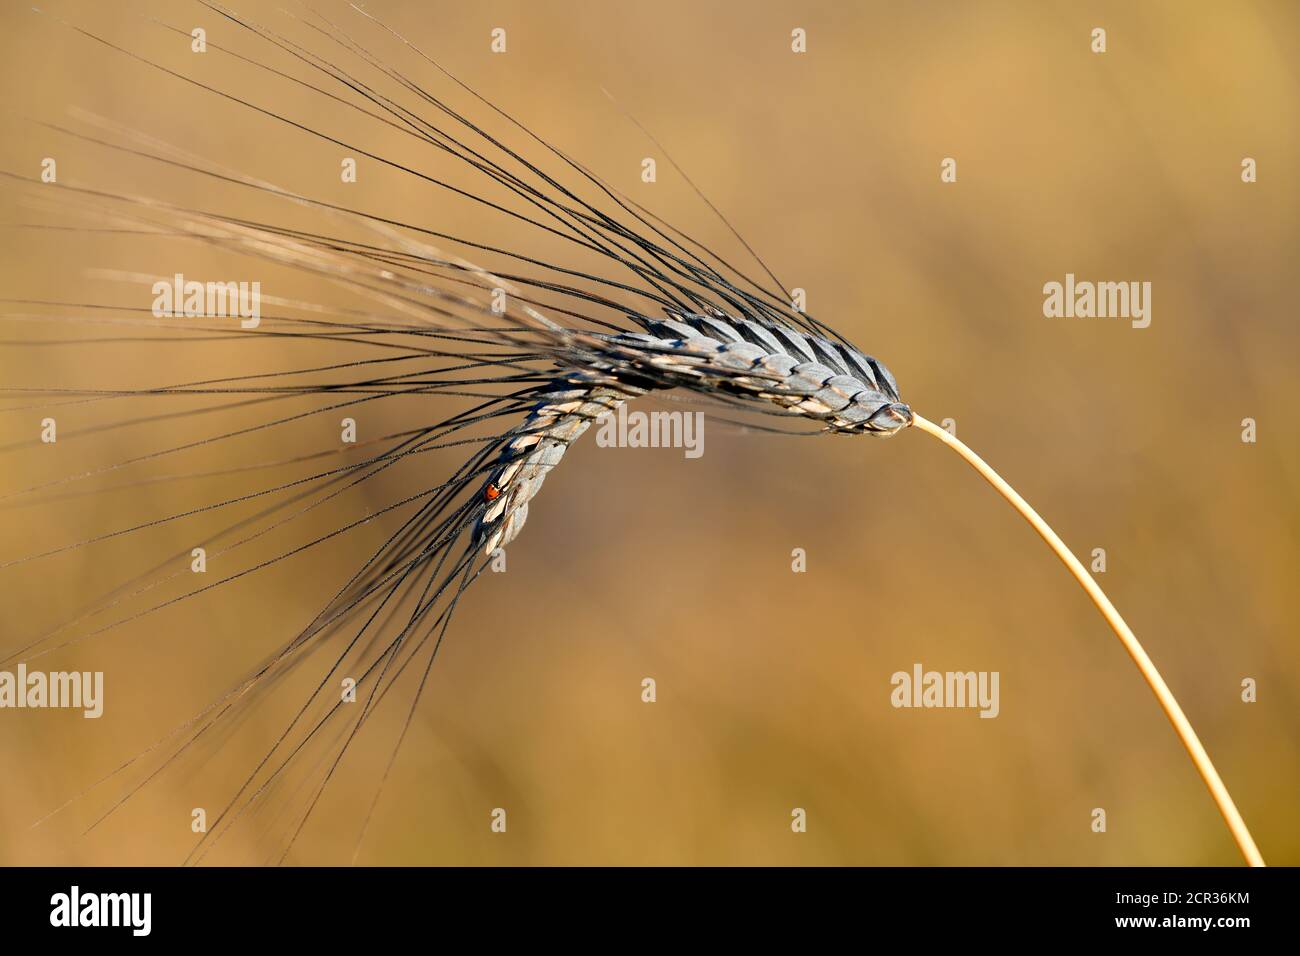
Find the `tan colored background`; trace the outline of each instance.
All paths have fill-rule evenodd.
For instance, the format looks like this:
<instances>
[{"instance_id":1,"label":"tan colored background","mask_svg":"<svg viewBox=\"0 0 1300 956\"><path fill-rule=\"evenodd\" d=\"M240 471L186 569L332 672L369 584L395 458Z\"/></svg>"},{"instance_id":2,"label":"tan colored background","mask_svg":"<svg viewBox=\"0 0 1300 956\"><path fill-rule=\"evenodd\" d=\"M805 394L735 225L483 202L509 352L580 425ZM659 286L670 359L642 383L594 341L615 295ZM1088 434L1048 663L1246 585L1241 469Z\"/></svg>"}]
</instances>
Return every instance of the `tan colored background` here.
<instances>
[{"instance_id":1,"label":"tan colored background","mask_svg":"<svg viewBox=\"0 0 1300 956\"><path fill-rule=\"evenodd\" d=\"M787 284L808 289L810 311L891 366L908 401L933 420L947 418L1046 515L1079 554L1105 547L1110 568L1101 580L1179 694L1270 862L1300 863L1296 567L1300 552L1296 296L1299 16L1293 3L1042 4L383 3L368 4L473 85L654 209L741 262L733 241L662 161L655 187L637 181L642 156L659 154L601 93L602 86L658 136ZM786 439L717 428L695 462L674 451L575 449L548 483L503 575L487 575L464 601L360 858L370 863L1232 864L1239 859L1213 805L1144 684L1089 603L1025 526L955 458L914 432L888 442ZM0 13L0 61L7 103L0 167L32 177L44 155L58 158L60 180L296 221L301 212L60 136L28 120L76 124L75 106L270 182L557 257L564 251L410 180L363 164L361 183L343 193L336 149L204 95L54 23L58 15L144 54L433 170L441 161L212 53L198 63L177 37L134 17L151 13L255 56L268 51L197 5L51 1L44 19L16 3ZM171 863L186 854L190 806L217 806L278 724L258 723L161 779L88 837L78 836L108 803L99 791L33 832L27 826L202 707L302 625L379 538L365 534L41 660L48 666L105 669L109 699L101 721L53 712L0 712L0 862ZM17 313L75 314L6 303L0 381L7 386L132 387L267 369L338 354L144 342L139 331L17 320ZM4 228L0 280L3 296L141 305L141 289L87 271L245 275L233 257L143 239ZM0 423L5 493L265 418L260 406L94 433L125 410L108 402L60 410L60 444L35 446L41 406L9 397ZM204 518L0 571L0 649L20 647L123 578L199 541L216 521ZM250 475L106 490L128 476L104 475L74 487L101 493L3 511L3 561L259 486ZM328 793L290 860L346 863L398 723L387 714ZM935 670L1000 670L1002 716L892 710L888 676L918 661ZM1153 283L1153 325L1043 318L1041 286L1065 276ZM332 422L204 450L129 478L260 461L328 444ZM432 90L447 84L340 4L330 14ZM88 223L8 184L0 192L2 222ZM267 266L263 287L334 303L338 291ZM220 861L261 862L273 852L247 827L220 845ZM368 491L359 507L382 507L404 482L435 481L455 457ZM237 6L319 49L325 41L258 2ZM361 421L379 432L429 415L414 402ZM488 55L493 26L508 29L509 54ZM488 813L508 808L509 834L489 834ZM107 333L119 344L35 345ZM342 508L314 519L316 534L356 513ZM788 52L792 27L808 29L809 53ZM938 182L942 157L958 159L958 184ZM1108 29L1109 53L1089 52L1092 27ZM809 810L808 834L789 832L794 806ZM1242 157L1258 160L1259 183L1240 182ZM792 548L808 550L808 574L790 573ZM1259 703L1239 701L1242 678L1258 680ZM1089 831L1091 808L1108 810L1108 833ZM643 676L659 682L653 707L638 700ZM1245 416L1258 420L1258 444L1239 441ZM134 404L133 416L180 407Z\"/></svg>"}]
</instances>

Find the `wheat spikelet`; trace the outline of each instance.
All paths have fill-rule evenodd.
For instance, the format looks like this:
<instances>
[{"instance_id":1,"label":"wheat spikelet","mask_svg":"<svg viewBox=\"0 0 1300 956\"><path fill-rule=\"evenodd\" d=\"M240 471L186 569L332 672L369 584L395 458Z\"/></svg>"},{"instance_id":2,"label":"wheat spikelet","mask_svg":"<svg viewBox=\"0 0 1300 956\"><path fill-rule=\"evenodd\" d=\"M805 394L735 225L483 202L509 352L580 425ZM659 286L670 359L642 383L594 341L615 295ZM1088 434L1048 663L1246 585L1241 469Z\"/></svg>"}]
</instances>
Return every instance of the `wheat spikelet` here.
<instances>
[{"instance_id":1,"label":"wheat spikelet","mask_svg":"<svg viewBox=\"0 0 1300 956\"><path fill-rule=\"evenodd\" d=\"M653 388L683 387L699 393L772 403L786 413L811 419L834 431L889 437L913 421L910 409L900 402L895 378L881 362L849 346L780 325L702 315L681 315L678 320L637 319L656 334L628 333L605 337L607 349L575 352L571 362L584 364L539 397L524 421L504 439L499 464L482 486L483 501L488 502L475 533L487 554L515 539L526 521L529 505L540 489L548 471L559 463L569 445L585 432L593 420Z\"/></svg>"}]
</instances>

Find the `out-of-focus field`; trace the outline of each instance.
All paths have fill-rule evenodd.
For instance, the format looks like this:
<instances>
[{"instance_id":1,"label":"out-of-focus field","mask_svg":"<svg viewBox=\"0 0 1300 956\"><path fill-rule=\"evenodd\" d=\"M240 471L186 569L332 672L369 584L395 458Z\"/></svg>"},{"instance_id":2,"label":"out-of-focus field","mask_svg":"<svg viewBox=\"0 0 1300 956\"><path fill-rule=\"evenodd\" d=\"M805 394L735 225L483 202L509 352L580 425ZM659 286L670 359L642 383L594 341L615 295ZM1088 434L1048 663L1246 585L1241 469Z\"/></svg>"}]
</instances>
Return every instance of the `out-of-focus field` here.
<instances>
[{"instance_id":1,"label":"out-of-focus field","mask_svg":"<svg viewBox=\"0 0 1300 956\"><path fill-rule=\"evenodd\" d=\"M1081 557L1106 549L1105 586L1178 694L1270 862L1300 864L1300 379L1295 267L1300 258L1300 8L1290 3L524 3L437 4L382 0L367 5L483 93L647 206L757 273L730 235L619 108L650 129L786 284L807 289L809 311L888 364L913 408L956 429L1037 507ZM673 450L574 448L541 493L504 574L486 574L462 602L359 859L362 863L659 864L1234 864L1239 858L1213 804L1137 671L1084 595L1023 523L948 451L915 432L886 441L777 437L712 425L699 460ZM57 133L35 120L84 129L99 116L223 166L301 191L555 259L564 248L373 163L353 187L338 182L340 149L251 114L60 26L60 16L168 65L432 171L444 161L211 51L201 63L150 14L253 56L267 51L199 4L52 2L0 11L0 73L6 91L0 169L32 177L54 156L61 181L265 216L298 212ZM380 538L371 529L42 659L40 667L104 670L109 699L98 722L61 711L0 711L0 863L177 863L192 843L189 808L218 805L262 752L271 723L208 747L199 770L166 775L85 838L100 794L31 831L29 825L208 704L308 620ZM15 298L146 304L140 289L96 271L243 275L231 255L110 234L13 228L74 219L24 188L0 187L0 386L140 387L330 359L330 350L240 352L238 342L180 349L130 333L127 344L29 344L117 334L111 325L46 326ZM61 408L57 446L35 447L43 405L6 398L0 427L0 495L265 419L261 405L98 432L116 418L172 412L180 406L101 403ZM206 516L0 571L0 653L6 655L78 613L87 601L220 524ZM131 476L113 473L66 489L101 491L36 508L0 499L0 563L259 486L249 474L108 490ZM294 848L292 862L346 863L405 707L387 705ZM1001 715L892 709L889 676L918 662L928 669L1000 671ZM1044 318L1042 286L1065 278L1152 283L1152 322ZM333 422L196 451L176 469L227 468L321 447L336 438ZM329 14L411 77L450 95L449 81L339 3ZM277 295L353 304L334 288L268 265L261 281ZM235 5L322 51L329 43L262 2ZM220 860L261 861L272 853L244 829L221 846ZM366 426L395 431L430 414L414 400ZM430 483L460 462L451 452L428 463ZM310 527L320 534L348 516L323 508ZM658 183L640 182L644 156L660 157ZM508 808L508 833L489 832L492 808ZM507 29L508 53L488 52L493 27ZM366 492L374 509L398 491L382 484ZM793 807L808 810L808 833L791 833ZM808 53L789 51L794 27L807 29ZM939 182L944 157L957 159L958 182ZM1242 158L1258 161L1258 183L1241 182ZM642 678L657 680L658 702L641 703ZM1101 26L1109 51L1092 54L1089 32ZM1242 679L1257 681L1258 702L1241 702ZM807 573L791 573L794 548L807 550ZM1242 419L1257 421L1258 442L1242 443ZM1108 812L1104 835L1090 829L1096 807Z\"/></svg>"}]
</instances>

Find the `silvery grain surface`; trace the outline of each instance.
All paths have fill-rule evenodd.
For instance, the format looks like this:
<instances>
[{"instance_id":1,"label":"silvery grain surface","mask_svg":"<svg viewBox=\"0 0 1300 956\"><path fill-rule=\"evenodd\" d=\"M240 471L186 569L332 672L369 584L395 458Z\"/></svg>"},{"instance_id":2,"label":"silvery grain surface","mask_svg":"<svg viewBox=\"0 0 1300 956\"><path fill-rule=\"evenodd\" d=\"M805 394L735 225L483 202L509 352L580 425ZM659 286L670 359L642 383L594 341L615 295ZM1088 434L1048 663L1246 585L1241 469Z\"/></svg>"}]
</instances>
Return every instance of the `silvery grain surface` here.
<instances>
[{"instance_id":1,"label":"silvery grain surface","mask_svg":"<svg viewBox=\"0 0 1300 956\"><path fill-rule=\"evenodd\" d=\"M483 485L483 497L490 502L476 529L476 539L488 553L515 540L526 520L530 502L539 492L548 471L560 462L569 445L587 430L592 421L653 388L680 386L698 393L773 404L786 413L812 419L835 431L888 437L912 421L910 409L901 403L894 377L883 364L849 346L783 326L746 320L683 314L672 320L638 319L650 332L607 335L605 349L576 351L570 359L576 367L540 396L523 422L504 438L499 463Z\"/></svg>"}]
</instances>

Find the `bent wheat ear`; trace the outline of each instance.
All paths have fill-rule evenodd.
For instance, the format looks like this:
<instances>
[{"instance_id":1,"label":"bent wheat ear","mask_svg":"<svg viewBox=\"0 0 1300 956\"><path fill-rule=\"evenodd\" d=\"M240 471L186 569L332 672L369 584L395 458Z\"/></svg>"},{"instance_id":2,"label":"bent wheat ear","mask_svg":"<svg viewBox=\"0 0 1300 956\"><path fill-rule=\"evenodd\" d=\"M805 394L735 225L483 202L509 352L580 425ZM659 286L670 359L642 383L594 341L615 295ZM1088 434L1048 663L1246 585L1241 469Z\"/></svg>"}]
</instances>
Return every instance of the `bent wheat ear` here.
<instances>
[{"instance_id":1,"label":"bent wheat ear","mask_svg":"<svg viewBox=\"0 0 1300 956\"><path fill-rule=\"evenodd\" d=\"M783 325L677 312L668 320L631 316L649 332L578 336L583 342L556 358L569 368L535 399L524 422L503 437L497 463L484 482L480 495L487 506L478 523L475 536L485 554L512 542L524 526L530 505L549 472L596 418L651 390L682 387L715 399L773 405L783 413L810 419L832 431L888 437L911 423L911 410L901 402L893 375L882 363L850 346Z\"/></svg>"},{"instance_id":2,"label":"bent wheat ear","mask_svg":"<svg viewBox=\"0 0 1300 956\"><path fill-rule=\"evenodd\" d=\"M1130 628L1092 576L1045 521L1005 480L966 445L947 431L919 415L913 414L913 424L953 449L1000 493L1025 519L1052 549L1080 584L1119 638L1153 692L1204 781L1247 863L1252 866L1265 866L1264 861L1243 819L1205 749L1170 689Z\"/></svg>"}]
</instances>

